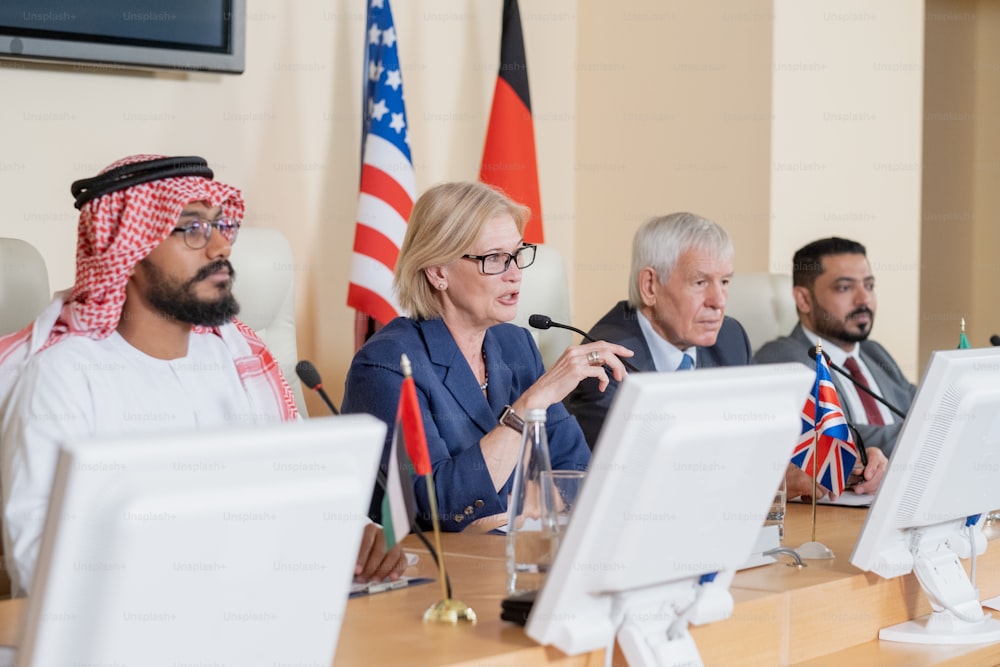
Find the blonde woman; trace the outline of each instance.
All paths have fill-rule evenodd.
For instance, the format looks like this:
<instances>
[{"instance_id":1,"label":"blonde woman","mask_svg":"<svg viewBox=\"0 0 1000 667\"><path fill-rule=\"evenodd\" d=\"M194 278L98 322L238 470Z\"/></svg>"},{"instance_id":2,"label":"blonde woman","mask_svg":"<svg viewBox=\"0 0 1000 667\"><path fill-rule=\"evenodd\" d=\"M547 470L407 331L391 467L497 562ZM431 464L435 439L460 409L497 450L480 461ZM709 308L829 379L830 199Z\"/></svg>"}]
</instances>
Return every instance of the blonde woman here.
<instances>
[{"instance_id":1,"label":"blonde woman","mask_svg":"<svg viewBox=\"0 0 1000 667\"><path fill-rule=\"evenodd\" d=\"M398 259L394 282L400 306L409 316L397 318L375 334L354 358L347 379L343 411L374 414L393 428L402 378L399 359L404 352L410 358L424 419L442 529L458 532L473 524L484 531L503 524L521 438L520 423L529 408L546 408L548 438L553 469L586 469L590 453L578 422L565 409L561 400L584 378L595 377L601 388L625 376L625 368L616 355L631 357L632 351L606 341L571 347L546 371L529 331L508 323L516 316L522 272L534 262L535 247L522 239L529 211L483 183L457 181L433 187L416 201ZM415 476L414 487L420 515L426 521L430 514L425 481ZM388 445L382 459L387 463Z\"/></svg>"}]
</instances>

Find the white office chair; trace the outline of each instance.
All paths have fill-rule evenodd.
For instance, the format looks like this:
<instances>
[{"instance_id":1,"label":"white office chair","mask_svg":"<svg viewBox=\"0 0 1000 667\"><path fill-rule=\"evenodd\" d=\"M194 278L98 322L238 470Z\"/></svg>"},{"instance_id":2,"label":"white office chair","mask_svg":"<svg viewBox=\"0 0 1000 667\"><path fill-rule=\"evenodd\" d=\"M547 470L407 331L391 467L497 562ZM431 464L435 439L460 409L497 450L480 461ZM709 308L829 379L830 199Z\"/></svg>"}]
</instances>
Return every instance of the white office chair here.
<instances>
[{"instance_id":1,"label":"white office chair","mask_svg":"<svg viewBox=\"0 0 1000 667\"><path fill-rule=\"evenodd\" d=\"M266 344L279 364L294 393L297 406L302 416L307 414L301 383L294 370L298 360L295 323L294 290L295 261L288 241L279 230L255 227L242 227L230 258L236 274L234 293L241 306L239 318L256 332Z\"/></svg>"},{"instance_id":2,"label":"white office chair","mask_svg":"<svg viewBox=\"0 0 1000 667\"><path fill-rule=\"evenodd\" d=\"M5 335L23 328L39 315L51 299L48 276L44 259L35 247L23 240L11 238L0 238L0 335Z\"/></svg>"},{"instance_id":3,"label":"white office chair","mask_svg":"<svg viewBox=\"0 0 1000 667\"><path fill-rule=\"evenodd\" d=\"M48 274L44 260L36 248L26 241L12 238L0 238L0 336L22 329L36 318L50 301ZM2 557L2 545L0 545L0 599L10 597L11 584ZM13 383L14 377L0 382L7 388ZM0 389L1 397L6 389Z\"/></svg>"},{"instance_id":4,"label":"white office chair","mask_svg":"<svg viewBox=\"0 0 1000 667\"><path fill-rule=\"evenodd\" d=\"M542 244L538 245L535 262L523 272L517 317L512 322L528 329L532 334L540 350L543 362L546 368L550 367L566 349L570 345L575 342L576 334L563 329L553 328L546 330L538 330L529 326L528 321L531 314L543 314L548 316L554 321L572 325L570 310L569 291L566 268L562 257L554 247Z\"/></svg>"},{"instance_id":5,"label":"white office chair","mask_svg":"<svg viewBox=\"0 0 1000 667\"><path fill-rule=\"evenodd\" d=\"M738 320L746 328L754 353L767 342L775 338L788 335L798 321L797 313L792 295L792 280L790 275L766 273L736 273L731 281L725 314Z\"/></svg>"}]
</instances>

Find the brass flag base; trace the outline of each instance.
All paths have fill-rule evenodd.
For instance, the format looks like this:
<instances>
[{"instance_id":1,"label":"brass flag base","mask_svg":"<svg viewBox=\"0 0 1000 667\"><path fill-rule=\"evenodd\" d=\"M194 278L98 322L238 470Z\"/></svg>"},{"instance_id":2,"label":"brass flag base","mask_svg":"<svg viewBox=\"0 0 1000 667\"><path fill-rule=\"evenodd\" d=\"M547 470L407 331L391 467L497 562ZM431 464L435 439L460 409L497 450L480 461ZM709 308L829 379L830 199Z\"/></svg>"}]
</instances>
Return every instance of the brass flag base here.
<instances>
[{"instance_id":1,"label":"brass flag base","mask_svg":"<svg viewBox=\"0 0 1000 667\"><path fill-rule=\"evenodd\" d=\"M456 625L461 622L465 622L475 624L477 620L476 613L469 607L462 602L451 598L440 601L427 609L423 617L425 622L446 623Z\"/></svg>"},{"instance_id":2,"label":"brass flag base","mask_svg":"<svg viewBox=\"0 0 1000 667\"><path fill-rule=\"evenodd\" d=\"M801 558L806 559L813 559L817 560L830 559L834 559L834 552L823 544L816 541L809 541L795 549Z\"/></svg>"}]
</instances>

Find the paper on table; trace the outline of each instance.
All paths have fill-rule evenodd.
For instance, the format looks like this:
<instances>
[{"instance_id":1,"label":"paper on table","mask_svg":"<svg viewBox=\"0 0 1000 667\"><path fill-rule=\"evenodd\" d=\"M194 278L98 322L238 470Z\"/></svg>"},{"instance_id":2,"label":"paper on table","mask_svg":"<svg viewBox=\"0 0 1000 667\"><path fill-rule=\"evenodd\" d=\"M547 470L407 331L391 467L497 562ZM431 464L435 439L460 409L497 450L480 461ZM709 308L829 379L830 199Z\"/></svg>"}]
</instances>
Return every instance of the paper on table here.
<instances>
[{"instance_id":1,"label":"paper on table","mask_svg":"<svg viewBox=\"0 0 1000 667\"><path fill-rule=\"evenodd\" d=\"M828 498L821 499L817 501L817 505L830 505L850 507L869 507L874 499L874 494L857 494L850 491L846 491L834 501ZM795 499L789 499L789 502L803 503L807 504L812 501L805 501L800 497Z\"/></svg>"},{"instance_id":2,"label":"paper on table","mask_svg":"<svg viewBox=\"0 0 1000 667\"><path fill-rule=\"evenodd\" d=\"M393 581L369 582L360 583L356 581L352 583L349 596L353 597L364 594L372 594L404 587L412 584L422 583L432 580L413 577L402 576L399 580ZM415 565L419 560L418 554L408 552L404 552L407 562L407 567ZM1 663L0 667L4 667Z\"/></svg>"},{"instance_id":3,"label":"paper on table","mask_svg":"<svg viewBox=\"0 0 1000 667\"><path fill-rule=\"evenodd\" d=\"M371 595L388 591L431 582L432 578L411 577L404 576L399 579L394 581L371 582L367 583L352 583L351 589L349 597L356 597L364 595Z\"/></svg>"}]
</instances>

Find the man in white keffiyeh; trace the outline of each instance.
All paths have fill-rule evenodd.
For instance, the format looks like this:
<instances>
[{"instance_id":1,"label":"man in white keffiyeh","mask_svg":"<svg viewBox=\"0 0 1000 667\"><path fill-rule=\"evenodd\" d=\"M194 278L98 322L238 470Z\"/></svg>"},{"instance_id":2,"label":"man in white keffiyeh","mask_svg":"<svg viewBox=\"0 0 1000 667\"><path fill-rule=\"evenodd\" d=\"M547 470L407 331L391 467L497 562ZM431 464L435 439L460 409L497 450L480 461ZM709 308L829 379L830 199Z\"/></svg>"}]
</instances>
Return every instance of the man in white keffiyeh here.
<instances>
[{"instance_id":1,"label":"man in white keffiyeh","mask_svg":"<svg viewBox=\"0 0 1000 667\"><path fill-rule=\"evenodd\" d=\"M212 180L213 174L201 158L136 155L118 161L93 178L75 182L72 188L80 214L75 285L59 295L41 316L23 330L0 339L0 488L3 500L3 539L14 595L25 595L31 583L58 451L58 442L85 436L129 434L294 420L298 418L293 395L274 358L252 330L235 318L239 308L232 293L234 272L228 258L243 218L244 204L240 190ZM355 573L362 579L400 575L406 560L398 549L385 554L384 539L376 525L367 526Z\"/></svg>"}]
</instances>

